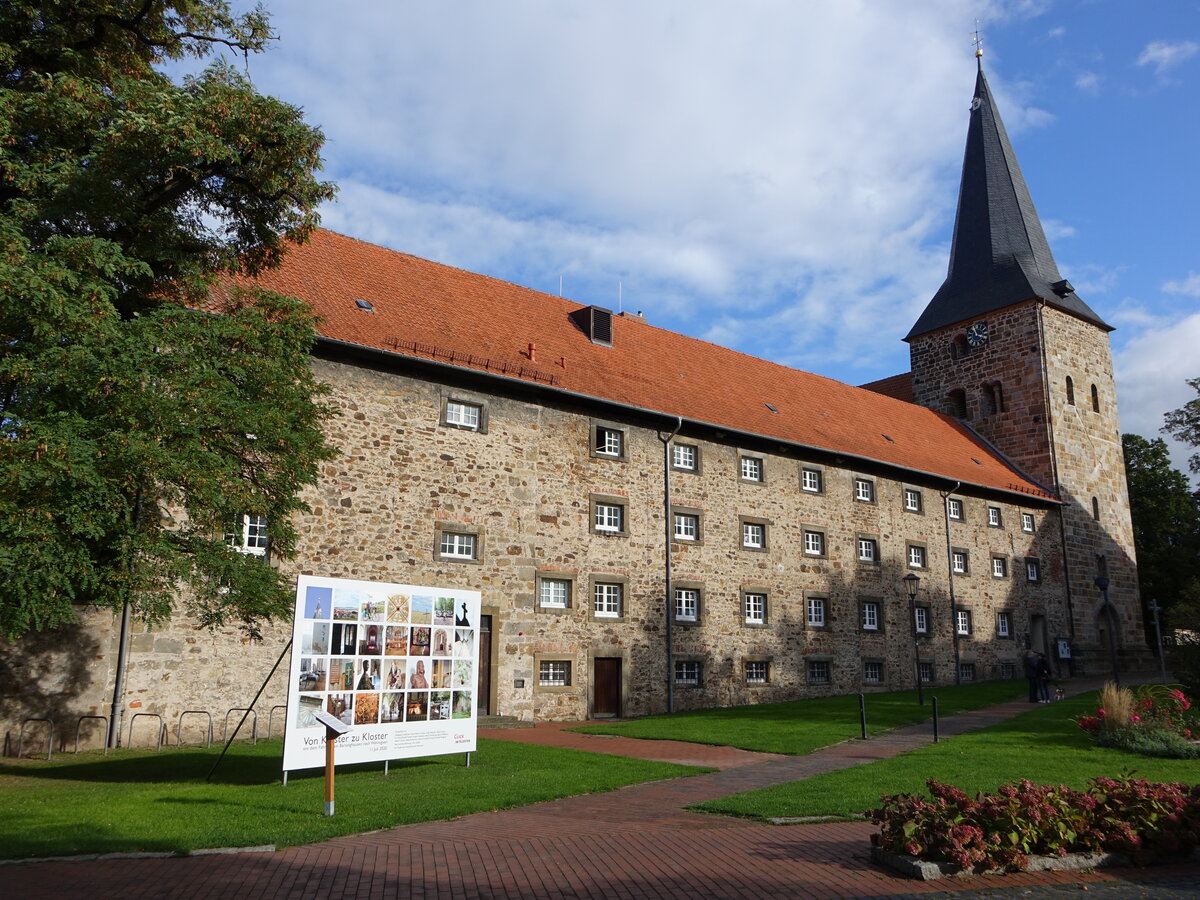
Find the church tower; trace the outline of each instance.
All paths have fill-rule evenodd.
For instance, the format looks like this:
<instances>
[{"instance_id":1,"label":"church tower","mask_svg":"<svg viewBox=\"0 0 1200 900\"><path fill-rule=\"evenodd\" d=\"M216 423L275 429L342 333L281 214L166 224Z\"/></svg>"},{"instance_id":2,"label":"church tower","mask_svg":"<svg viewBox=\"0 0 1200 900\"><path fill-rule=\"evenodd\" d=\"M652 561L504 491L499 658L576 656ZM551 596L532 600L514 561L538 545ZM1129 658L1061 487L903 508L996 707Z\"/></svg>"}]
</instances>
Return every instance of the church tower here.
<instances>
[{"instance_id":1,"label":"church tower","mask_svg":"<svg viewBox=\"0 0 1200 900\"><path fill-rule=\"evenodd\" d=\"M1044 584L1064 586L1077 672L1104 673L1121 656L1121 667L1143 663L1146 654L1109 338L1110 327L1084 302L1058 270L1010 142L991 95L980 61L973 97L947 278L908 334L914 402L954 415L1007 456L1015 467L1059 496L1062 517L1047 517L1038 528L1061 530L1062 559L1045 561Z\"/></svg>"}]
</instances>

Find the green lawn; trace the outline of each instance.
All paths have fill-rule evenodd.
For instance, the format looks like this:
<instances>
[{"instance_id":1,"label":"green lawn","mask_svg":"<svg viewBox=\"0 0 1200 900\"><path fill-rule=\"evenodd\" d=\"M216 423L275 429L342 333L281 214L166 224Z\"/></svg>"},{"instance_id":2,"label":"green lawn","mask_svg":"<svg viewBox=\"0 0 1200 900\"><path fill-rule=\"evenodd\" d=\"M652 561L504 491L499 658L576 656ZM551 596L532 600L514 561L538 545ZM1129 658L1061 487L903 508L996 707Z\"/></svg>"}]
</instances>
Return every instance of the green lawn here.
<instances>
[{"instance_id":1,"label":"green lawn","mask_svg":"<svg viewBox=\"0 0 1200 900\"><path fill-rule=\"evenodd\" d=\"M630 721L587 726L575 730L596 734L613 734L636 738L677 740L800 756L818 748L861 736L858 695L831 697L652 716ZM915 690L866 694L868 735L924 721L931 715L930 696L937 694L940 716L981 708L1025 696L1027 689L1026 681L1006 680L926 690L925 706L918 705Z\"/></svg>"},{"instance_id":2,"label":"green lawn","mask_svg":"<svg viewBox=\"0 0 1200 900\"><path fill-rule=\"evenodd\" d=\"M1153 781L1200 782L1200 768L1194 760L1156 759L1093 746L1089 737L1077 728L1072 717L1096 710L1095 692L1061 702L1035 707L1012 720L921 748L898 757L801 781L720 799L698 806L705 811L761 818L819 816L853 816L878 806L882 794L925 792L925 781L931 777L973 793L982 790L992 791L1004 783L1026 778L1034 782L1062 784L1078 789L1085 787L1089 778L1130 772Z\"/></svg>"},{"instance_id":3,"label":"green lawn","mask_svg":"<svg viewBox=\"0 0 1200 900\"><path fill-rule=\"evenodd\" d=\"M300 844L407 823L445 819L485 810L512 807L570 795L611 790L627 784L697 773L702 769L555 748L481 739L468 769L461 754L392 762L387 778L379 764L338 769L335 817L323 817L323 769L292 772L286 788L279 783L281 750L280 740L234 745L209 785L204 779L219 751L219 747L162 751L118 751L105 758L97 751L47 760L9 760L0 766L0 857L57 856L96 852L161 851L183 852L208 847Z\"/></svg>"}]
</instances>

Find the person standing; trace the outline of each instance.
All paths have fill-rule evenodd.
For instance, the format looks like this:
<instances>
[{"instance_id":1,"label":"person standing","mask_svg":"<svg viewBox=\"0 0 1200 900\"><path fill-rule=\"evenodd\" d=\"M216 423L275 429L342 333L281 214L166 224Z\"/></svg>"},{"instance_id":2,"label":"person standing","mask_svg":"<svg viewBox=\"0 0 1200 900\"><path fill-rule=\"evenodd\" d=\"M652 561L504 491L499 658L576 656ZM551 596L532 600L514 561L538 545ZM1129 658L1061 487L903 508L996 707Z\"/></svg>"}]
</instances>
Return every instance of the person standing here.
<instances>
[{"instance_id":1,"label":"person standing","mask_svg":"<svg viewBox=\"0 0 1200 900\"><path fill-rule=\"evenodd\" d=\"M1044 653L1039 652L1037 655L1038 661L1037 665L1038 685L1038 698L1040 703L1049 703L1050 699L1049 684L1053 674L1047 658Z\"/></svg>"},{"instance_id":2,"label":"person standing","mask_svg":"<svg viewBox=\"0 0 1200 900\"><path fill-rule=\"evenodd\" d=\"M1040 696L1038 652L1030 647L1023 658L1023 672L1028 681L1029 693L1029 703L1039 702Z\"/></svg>"}]
</instances>

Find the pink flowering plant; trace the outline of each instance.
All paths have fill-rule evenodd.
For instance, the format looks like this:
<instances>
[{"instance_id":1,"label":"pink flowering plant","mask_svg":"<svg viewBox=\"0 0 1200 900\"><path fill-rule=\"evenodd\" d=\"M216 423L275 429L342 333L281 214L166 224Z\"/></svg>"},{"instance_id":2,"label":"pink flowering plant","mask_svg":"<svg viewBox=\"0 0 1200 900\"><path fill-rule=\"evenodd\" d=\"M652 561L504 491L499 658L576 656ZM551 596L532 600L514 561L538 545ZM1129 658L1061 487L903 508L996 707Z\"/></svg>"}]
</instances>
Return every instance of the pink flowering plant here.
<instances>
[{"instance_id":1,"label":"pink flowering plant","mask_svg":"<svg viewBox=\"0 0 1200 900\"><path fill-rule=\"evenodd\" d=\"M930 798L912 794L883 796L880 808L868 812L869 819L881 829L872 838L873 845L928 861L953 864L966 871L1025 870L1030 855L1064 855L1070 852L1128 852L1136 864L1144 864L1158 854L1187 853L1200 844L1200 787L1150 782L1124 777L1092 779L1088 791L1076 791L1063 786L1038 785L1026 780L1004 785L994 794L981 793L972 798L959 789L931 779L927 784Z\"/></svg>"},{"instance_id":2,"label":"pink flowering plant","mask_svg":"<svg viewBox=\"0 0 1200 900\"><path fill-rule=\"evenodd\" d=\"M1110 684L1101 691L1100 704L1095 713L1081 716L1076 719L1078 727L1089 733L1097 744L1147 755L1174 758L1200 758L1200 750L1193 740L1200 731L1190 699L1179 689L1160 685L1143 686L1133 691Z\"/></svg>"}]
</instances>

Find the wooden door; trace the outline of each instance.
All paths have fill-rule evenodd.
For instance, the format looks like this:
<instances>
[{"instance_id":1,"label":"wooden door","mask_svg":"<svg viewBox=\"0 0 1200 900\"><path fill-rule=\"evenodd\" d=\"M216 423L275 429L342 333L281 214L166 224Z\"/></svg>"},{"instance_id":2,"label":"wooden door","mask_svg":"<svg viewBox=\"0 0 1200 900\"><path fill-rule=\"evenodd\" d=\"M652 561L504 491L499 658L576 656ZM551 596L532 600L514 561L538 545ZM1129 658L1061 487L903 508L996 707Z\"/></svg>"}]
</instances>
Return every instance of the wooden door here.
<instances>
[{"instance_id":1,"label":"wooden door","mask_svg":"<svg viewBox=\"0 0 1200 900\"><path fill-rule=\"evenodd\" d=\"M592 714L593 718L619 717L621 712L621 658L610 658L596 657L593 662L593 705Z\"/></svg>"},{"instance_id":2,"label":"wooden door","mask_svg":"<svg viewBox=\"0 0 1200 900\"><path fill-rule=\"evenodd\" d=\"M479 643L478 672L476 693L477 713L480 717L491 714L490 703L490 685L492 638L492 615L481 615L478 639Z\"/></svg>"}]
</instances>

